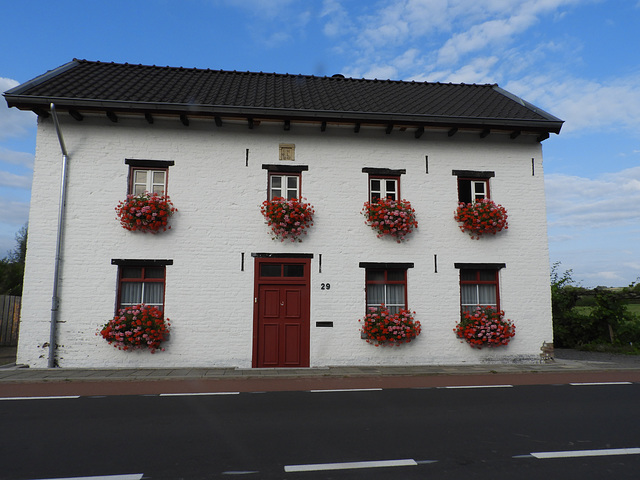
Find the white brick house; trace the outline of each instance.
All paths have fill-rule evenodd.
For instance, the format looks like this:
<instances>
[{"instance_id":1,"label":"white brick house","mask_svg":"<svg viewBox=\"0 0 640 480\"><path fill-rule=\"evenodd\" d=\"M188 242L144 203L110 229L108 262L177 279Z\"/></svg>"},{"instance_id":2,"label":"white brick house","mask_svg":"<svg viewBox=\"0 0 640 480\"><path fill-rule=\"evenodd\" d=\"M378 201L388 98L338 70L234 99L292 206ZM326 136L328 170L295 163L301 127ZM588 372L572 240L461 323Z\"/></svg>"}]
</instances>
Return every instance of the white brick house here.
<instances>
[{"instance_id":1,"label":"white brick house","mask_svg":"<svg viewBox=\"0 0 640 480\"><path fill-rule=\"evenodd\" d=\"M543 342L552 342L548 255L541 141L559 131L563 122L493 85L456 85L182 69L74 61L5 93L7 104L39 114L18 362L42 369L51 361L61 367L225 367L441 364L537 361ZM142 285L146 276L155 278L160 306L171 321L171 335L163 352L119 351L95 334L123 302L123 279L129 269ZM166 190L178 211L170 220L171 229L154 235L122 229L113 209L134 187L136 171L158 172L159 189ZM452 332L460 318L462 289L488 292L490 299L465 302L495 304L516 324L516 335L506 347L472 349ZM413 342L396 347L375 347L361 338L360 323L373 290L399 294L395 302L412 310L423 331ZM279 183L290 181L290 196L304 196L315 208L314 225L300 242L273 242L259 208L264 199L282 194ZM379 187L382 194L410 200L420 225L400 244L392 238L378 238L360 211ZM509 229L474 240L460 230L453 213L469 187L508 209ZM58 308L52 312L62 157L50 106L53 102L67 151L66 195L57 288ZM274 291L286 317L290 286L294 286L298 319L287 326L264 328L264 297ZM383 275L382 286L373 287L377 275ZM279 269L273 278L268 268Z\"/></svg>"}]
</instances>

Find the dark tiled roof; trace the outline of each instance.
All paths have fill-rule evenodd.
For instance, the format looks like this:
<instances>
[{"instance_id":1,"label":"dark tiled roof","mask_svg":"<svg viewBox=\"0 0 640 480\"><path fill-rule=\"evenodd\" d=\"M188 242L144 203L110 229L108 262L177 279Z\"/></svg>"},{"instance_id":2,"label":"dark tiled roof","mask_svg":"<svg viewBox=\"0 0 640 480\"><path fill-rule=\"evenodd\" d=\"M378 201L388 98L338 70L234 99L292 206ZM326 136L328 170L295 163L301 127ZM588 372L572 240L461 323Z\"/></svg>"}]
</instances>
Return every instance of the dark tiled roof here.
<instances>
[{"instance_id":1,"label":"dark tiled roof","mask_svg":"<svg viewBox=\"0 0 640 480\"><path fill-rule=\"evenodd\" d=\"M204 114L226 116L342 121L428 125L477 126L530 129L547 132L559 132L562 121L494 85L475 85L375 80L283 74L176 68L73 60L67 64L6 92L5 97L9 105L24 109L47 109L52 101L58 108L124 111Z\"/></svg>"}]
</instances>

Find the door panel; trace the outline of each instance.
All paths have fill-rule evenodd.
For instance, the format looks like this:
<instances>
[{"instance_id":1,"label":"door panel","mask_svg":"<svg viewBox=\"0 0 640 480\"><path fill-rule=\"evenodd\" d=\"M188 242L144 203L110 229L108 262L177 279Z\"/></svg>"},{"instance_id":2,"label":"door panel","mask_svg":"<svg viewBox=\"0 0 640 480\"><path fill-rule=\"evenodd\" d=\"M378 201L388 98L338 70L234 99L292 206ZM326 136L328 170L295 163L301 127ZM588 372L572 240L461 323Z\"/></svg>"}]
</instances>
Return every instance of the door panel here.
<instances>
[{"instance_id":1,"label":"door panel","mask_svg":"<svg viewBox=\"0 0 640 480\"><path fill-rule=\"evenodd\" d=\"M299 286L298 288L286 288L284 296L285 300L285 316L289 319L294 318L301 319L301 298L302 292Z\"/></svg>"},{"instance_id":2,"label":"door panel","mask_svg":"<svg viewBox=\"0 0 640 480\"><path fill-rule=\"evenodd\" d=\"M301 329L299 324L293 324L289 323L284 325L284 341L285 345L284 354L284 363L288 366L299 366L301 355Z\"/></svg>"}]
</instances>

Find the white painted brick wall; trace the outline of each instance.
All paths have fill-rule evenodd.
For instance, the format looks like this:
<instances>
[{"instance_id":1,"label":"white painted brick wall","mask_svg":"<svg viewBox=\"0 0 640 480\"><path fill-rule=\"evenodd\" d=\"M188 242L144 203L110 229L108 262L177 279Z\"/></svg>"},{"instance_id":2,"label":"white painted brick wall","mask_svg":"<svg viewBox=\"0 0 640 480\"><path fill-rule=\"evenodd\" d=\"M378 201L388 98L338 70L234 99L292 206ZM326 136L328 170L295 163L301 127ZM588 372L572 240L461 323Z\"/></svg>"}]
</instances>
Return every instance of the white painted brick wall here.
<instances>
[{"instance_id":1,"label":"white painted brick wall","mask_svg":"<svg viewBox=\"0 0 640 480\"><path fill-rule=\"evenodd\" d=\"M69 152L68 191L61 270L58 362L65 367L252 366L254 274L252 253L312 253L310 366L349 365L455 364L538 359L543 341L552 341L545 205L540 144L524 135L513 141L506 135L492 135L482 140L475 134L428 133L416 140L411 131L386 133L379 129L364 128L357 134L347 128L292 125L291 131L264 123L251 131L244 125L215 126L212 122L193 120L188 128L173 120L146 124L142 119L121 117L116 125L100 117L87 116L82 123L62 118L62 129ZM34 175L18 362L44 368L47 362L56 224L61 156L51 119L40 122ZM94 334L114 313L118 268L110 263L113 258L174 260L167 268L165 311L172 324L172 335L164 353L118 351ZM408 273L408 303L423 327L421 336L410 344L392 348L373 347L360 338L358 320L364 313L364 272L359 262L414 262ZM517 334L508 347L478 350L460 342L452 331L459 317L459 274L455 262L506 263L500 274L501 306L517 326ZM267 172L262 164L278 164L278 143L295 143L296 165L309 165L302 175L303 194L316 208L315 225L301 243L272 242L258 207L266 197ZM129 232L120 227L113 207L126 196L128 168L124 158L175 161L169 172L168 192L179 211L171 220L172 230L156 235ZM401 180L401 193L416 208L419 227L404 244L377 238L360 213L369 190L362 167L407 169ZM452 170L492 170L491 197L509 210L509 229L493 237L471 240L452 219L457 202L457 183ZM316 321L334 321L333 328L316 328ZM331 290L320 290L320 283L331 283ZM241 271L241 253L245 253L245 270ZM249 149L249 166L245 166L245 149ZM430 163L425 173L425 155ZM532 176L532 158L537 166ZM434 254L439 268L434 271Z\"/></svg>"}]
</instances>

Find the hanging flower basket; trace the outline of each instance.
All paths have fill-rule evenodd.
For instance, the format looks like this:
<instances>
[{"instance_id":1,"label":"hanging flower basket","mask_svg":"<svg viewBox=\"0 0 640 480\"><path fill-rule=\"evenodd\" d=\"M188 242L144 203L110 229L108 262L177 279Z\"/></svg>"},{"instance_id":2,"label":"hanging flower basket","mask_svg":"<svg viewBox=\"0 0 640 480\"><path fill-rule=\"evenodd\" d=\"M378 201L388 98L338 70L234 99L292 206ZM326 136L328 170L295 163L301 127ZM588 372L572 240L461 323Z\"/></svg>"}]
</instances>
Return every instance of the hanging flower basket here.
<instances>
[{"instance_id":1,"label":"hanging flower basket","mask_svg":"<svg viewBox=\"0 0 640 480\"><path fill-rule=\"evenodd\" d=\"M377 346L398 346L404 343L408 343L419 335L421 331L421 325L419 321L414 320L413 316L415 313L408 310L401 310L397 313L391 314L384 304L377 308L370 308L370 312L365 315L364 319L358 320L364 323L360 331L366 339L367 343L371 343Z\"/></svg>"},{"instance_id":2,"label":"hanging flower basket","mask_svg":"<svg viewBox=\"0 0 640 480\"><path fill-rule=\"evenodd\" d=\"M117 315L106 323L98 332L107 342L120 350L130 350L148 348L153 354L157 349L165 350L159 346L168 339L170 326L169 319L164 319L162 312L157 307L140 304L119 310Z\"/></svg>"},{"instance_id":3,"label":"hanging flower basket","mask_svg":"<svg viewBox=\"0 0 640 480\"><path fill-rule=\"evenodd\" d=\"M508 227L507 217L508 217L506 209L501 205L496 204L491 200L487 199L483 199L472 203L460 203L455 213L454 219L461 224L459 227L463 232L468 232L472 238L479 239L481 235L489 233L494 234Z\"/></svg>"},{"instance_id":4,"label":"hanging flower basket","mask_svg":"<svg viewBox=\"0 0 640 480\"><path fill-rule=\"evenodd\" d=\"M454 329L457 337L467 342L471 347L480 349L483 347L496 347L508 344L511 339L515 336L515 326L512 321L508 319L504 319L504 312L496 310L490 307L478 308L474 313L466 312L462 314L461 319Z\"/></svg>"},{"instance_id":5,"label":"hanging flower basket","mask_svg":"<svg viewBox=\"0 0 640 480\"><path fill-rule=\"evenodd\" d=\"M412 207L409 201L403 199L398 201L388 198L381 199L372 202L366 201L361 212L365 217L365 223L377 232L377 237L380 238L386 235L395 237L397 242L401 243L405 238L413 229L418 227L418 223L415 216L415 211Z\"/></svg>"},{"instance_id":6,"label":"hanging flower basket","mask_svg":"<svg viewBox=\"0 0 640 480\"><path fill-rule=\"evenodd\" d=\"M164 231L172 227L167 225L169 218L178 209L174 208L169 196L155 193L144 192L138 195L127 195L126 200L119 202L115 209L117 216L123 228L132 231L138 231L156 233L161 230Z\"/></svg>"},{"instance_id":7,"label":"hanging flower basket","mask_svg":"<svg viewBox=\"0 0 640 480\"><path fill-rule=\"evenodd\" d=\"M313 224L314 207L310 204L305 202L306 199L296 199L286 200L281 197L274 197L273 199L264 201L261 206L261 213L265 217L266 223L270 226L273 239L279 239L283 242L287 239L291 241L302 241L299 237L307 234L307 231Z\"/></svg>"}]
</instances>

